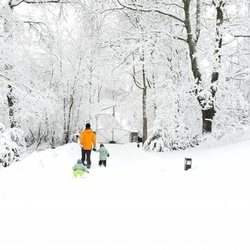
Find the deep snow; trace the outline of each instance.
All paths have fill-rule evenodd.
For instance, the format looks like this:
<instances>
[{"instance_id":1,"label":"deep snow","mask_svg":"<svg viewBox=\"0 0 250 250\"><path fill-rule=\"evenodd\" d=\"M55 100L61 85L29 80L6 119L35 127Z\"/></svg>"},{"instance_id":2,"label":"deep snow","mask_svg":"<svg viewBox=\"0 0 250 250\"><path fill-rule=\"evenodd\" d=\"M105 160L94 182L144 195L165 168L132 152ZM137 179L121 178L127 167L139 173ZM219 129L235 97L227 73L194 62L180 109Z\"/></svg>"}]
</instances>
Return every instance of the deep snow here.
<instances>
[{"instance_id":1,"label":"deep snow","mask_svg":"<svg viewBox=\"0 0 250 250\"><path fill-rule=\"evenodd\" d=\"M90 174L83 178L73 178L72 167L80 155L79 144L70 144L57 148L34 153L23 160L7 168L0 168L0 249L7 250L76 250L80 249L95 250L193 250L250 250L249 236L250 230L250 165L249 158L250 140L242 143L211 149L197 149L168 153L149 153L137 148L135 144L121 145L107 145L110 155L107 168L97 166L98 153L92 152L93 165ZM193 166L191 170L184 171L184 160L186 156L193 158Z\"/></svg>"}]
</instances>

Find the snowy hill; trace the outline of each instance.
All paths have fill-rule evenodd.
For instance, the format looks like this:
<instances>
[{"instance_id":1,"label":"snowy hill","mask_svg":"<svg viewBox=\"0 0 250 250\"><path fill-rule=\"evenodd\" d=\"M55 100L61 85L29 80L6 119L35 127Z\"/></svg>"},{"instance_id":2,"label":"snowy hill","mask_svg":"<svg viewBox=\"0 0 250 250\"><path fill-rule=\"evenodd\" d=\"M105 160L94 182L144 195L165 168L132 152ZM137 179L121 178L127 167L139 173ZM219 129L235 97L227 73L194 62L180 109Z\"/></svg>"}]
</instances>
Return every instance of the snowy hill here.
<instances>
[{"instance_id":1,"label":"snowy hill","mask_svg":"<svg viewBox=\"0 0 250 250\"><path fill-rule=\"evenodd\" d=\"M250 250L250 243L247 236L250 231L250 165L248 157L250 145L250 141L214 149L198 149L168 153L149 153L137 148L135 144L123 145L107 145L111 156L108 160L108 167L97 168L98 154L92 153L93 166L87 178L73 178L71 168L80 156L80 150L78 144L69 144L58 148L35 153L8 168L0 168L0 249L7 250L67 250L71 249L104 250L244 250ZM184 157L193 157L193 166L191 170L184 171Z\"/></svg>"}]
</instances>

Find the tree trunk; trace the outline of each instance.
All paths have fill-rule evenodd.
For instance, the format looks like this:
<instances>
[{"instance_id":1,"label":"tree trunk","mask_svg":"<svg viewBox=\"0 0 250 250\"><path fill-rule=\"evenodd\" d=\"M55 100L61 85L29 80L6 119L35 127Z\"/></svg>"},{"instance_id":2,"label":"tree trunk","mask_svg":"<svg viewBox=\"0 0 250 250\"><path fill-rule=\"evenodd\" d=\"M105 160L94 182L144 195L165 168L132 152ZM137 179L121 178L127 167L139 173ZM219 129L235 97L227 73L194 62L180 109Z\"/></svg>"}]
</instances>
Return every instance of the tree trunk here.
<instances>
[{"instance_id":1,"label":"tree trunk","mask_svg":"<svg viewBox=\"0 0 250 250\"><path fill-rule=\"evenodd\" d=\"M64 134L63 139L63 143L66 144L67 138L66 139L67 135L67 116L66 112L67 108L66 110L67 105L66 101L66 97L64 97L63 100L63 117L64 115L63 120L63 124L64 132L63 132Z\"/></svg>"},{"instance_id":2,"label":"tree trunk","mask_svg":"<svg viewBox=\"0 0 250 250\"><path fill-rule=\"evenodd\" d=\"M187 1L184 1L185 22L185 26L187 34L187 42L189 50L189 55L191 62L191 67L194 78L196 81L196 83L197 87L195 92L197 96L199 92L198 91L199 85L201 85L202 79L201 74L199 68L197 56L196 54L197 50L196 46L197 46L196 42L194 39L191 26L190 13L190 0L185 0Z\"/></svg>"},{"instance_id":3,"label":"tree trunk","mask_svg":"<svg viewBox=\"0 0 250 250\"><path fill-rule=\"evenodd\" d=\"M189 49L189 54L191 62L191 66L193 75L196 81L196 88L195 92L198 101L202 109L202 133L212 133L212 124L215 113L216 113L214 103L214 99L217 91L217 87L219 76L219 70L221 61L221 57L219 53L222 46L222 39L220 31L220 27L223 23L223 8L226 2L223 0L218 3L218 5L214 4L216 8L217 13L216 18L216 42L215 40L216 47L214 55L215 57L215 65L214 70L212 74L211 81L211 88L210 86L211 98L208 100L206 100L202 97L199 94L202 81L202 77L200 71L196 54L197 50L197 44L199 36L199 32L196 35L197 37L194 39L191 26L190 11L190 6L191 0L183 0L184 5L185 19L185 26L187 34L187 41ZM197 9L197 14L198 16L201 10ZM197 4L197 8L201 8L199 4ZM209 100L209 105L207 104ZM198 26L198 32L199 28Z\"/></svg>"},{"instance_id":4,"label":"tree trunk","mask_svg":"<svg viewBox=\"0 0 250 250\"><path fill-rule=\"evenodd\" d=\"M147 90L146 81L145 70L143 66L143 86L144 84L142 99L143 115L143 139L142 137L143 143L147 140Z\"/></svg>"},{"instance_id":5,"label":"tree trunk","mask_svg":"<svg viewBox=\"0 0 250 250\"><path fill-rule=\"evenodd\" d=\"M147 137L147 114L146 110L147 108L146 99L147 95L147 91L146 86L143 90L143 99L142 97L143 101L143 144L146 141Z\"/></svg>"},{"instance_id":6,"label":"tree trunk","mask_svg":"<svg viewBox=\"0 0 250 250\"><path fill-rule=\"evenodd\" d=\"M225 1L223 0L219 2L217 6L214 2L214 4L216 8L216 27L215 52L214 51L215 60L213 72L211 78L211 90L212 96L214 99L217 89L217 88L219 77L219 70L221 66L221 59L220 50L222 47L222 35L220 29L224 21L224 15L223 10L225 5Z\"/></svg>"},{"instance_id":7,"label":"tree trunk","mask_svg":"<svg viewBox=\"0 0 250 250\"><path fill-rule=\"evenodd\" d=\"M12 16L13 14L13 10L9 4L6 4L3 9L3 19L4 19L3 23L5 42L6 44L4 56L5 66L5 71L8 76L10 82L14 81L13 80L12 74L13 66L11 62L11 61L13 57L12 40L13 38L12 34L13 24ZM8 88L7 100L8 106L8 111L9 115L10 127L13 128L18 126L18 123L15 116L15 107L16 99L13 92L13 88L9 83Z\"/></svg>"},{"instance_id":8,"label":"tree trunk","mask_svg":"<svg viewBox=\"0 0 250 250\"><path fill-rule=\"evenodd\" d=\"M70 97L69 103L70 102L69 104L68 117L67 121L66 130L65 143L68 143L70 139L70 128L71 122L72 108L74 103L74 99L72 94Z\"/></svg>"},{"instance_id":9,"label":"tree trunk","mask_svg":"<svg viewBox=\"0 0 250 250\"><path fill-rule=\"evenodd\" d=\"M215 114L215 110L213 105L212 107L208 109L202 110L202 133L204 134L213 132L212 131L212 126L213 118Z\"/></svg>"},{"instance_id":10,"label":"tree trunk","mask_svg":"<svg viewBox=\"0 0 250 250\"><path fill-rule=\"evenodd\" d=\"M217 87L219 78L219 71L221 64L221 59L220 50L222 47L222 35L220 29L221 25L222 25L224 20L224 16L223 9L225 5L225 1L223 0L216 5L213 1L213 3L216 8L216 35L215 46L216 46L214 54L215 59L214 68L211 78L211 85L210 90L211 94L211 98L210 102L209 107L202 111L202 118L203 124L202 129L203 127L203 133L211 133L212 131L212 122L216 112L214 104L214 99L217 91Z\"/></svg>"},{"instance_id":11,"label":"tree trunk","mask_svg":"<svg viewBox=\"0 0 250 250\"><path fill-rule=\"evenodd\" d=\"M10 127L13 128L18 126L16 125L18 125L14 115L14 109L15 99L13 95L13 89L9 84L8 86L8 92L7 97L8 105L9 115Z\"/></svg>"},{"instance_id":12,"label":"tree trunk","mask_svg":"<svg viewBox=\"0 0 250 250\"><path fill-rule=\"evenodd\" d=\"M142 140L143 144L147 139L147 122L148 124L147 117L147 87L149 86L146 80L145 66L144 61L144 52L142 57L141 55L142 67L142 83L139 83L136 79L136 75L135 66L133 66L133 74L132 76L135 84L138 88L142 90L142 111L143 123ZM133 55L133 60L134 58L134 53Z\"/></svg>"},{"instance_id":13,"label":"tree trunk","mask_svg":"<svg viewBox=\"0 0 250 250\"><path fill-rule=\"evenodd\" d=\"M212 131L213 111L214 108L206 110L202 108L205 106L204 99L199 96L200 88L202 82L202 78L201 73L199 69L198 60L196 55L197 47L196 49L197 43L197 39L195 42L193 35L191 26L190 13L190 0L185 0L187 1L183 1L184 5L185 19L185 26L187 34L187 42L189 50L189 55L191 62L191 67L194 78L196 81L195 95L197 96L197 99L201 108L202 114L202 133L209 133Z\"/></svg>"}]
</instances>

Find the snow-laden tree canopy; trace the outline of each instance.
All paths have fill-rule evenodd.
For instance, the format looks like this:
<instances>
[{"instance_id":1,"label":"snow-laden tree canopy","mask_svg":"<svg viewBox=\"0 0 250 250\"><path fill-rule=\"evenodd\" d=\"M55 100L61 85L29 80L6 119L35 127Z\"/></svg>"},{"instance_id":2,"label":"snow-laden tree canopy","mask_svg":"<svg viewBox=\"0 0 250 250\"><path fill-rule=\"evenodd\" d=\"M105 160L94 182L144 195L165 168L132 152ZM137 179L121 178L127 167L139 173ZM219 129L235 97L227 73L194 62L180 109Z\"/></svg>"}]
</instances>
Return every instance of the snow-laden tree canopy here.
<instances>
[{"instance_id":1,"label":"snow-laden tree canopy","mask_svg":"<svg viewBox=\"0 0 250 250\"><path fill-rule=\"evenodd\" d=\"M249 62L250 6L248 1L211 0L180 0L176 1L164 0L158 1L120 0L110 1L106 0L90 1L74 0L12 0L0 2L0 122L7 128L17 128L23 131L27 147L33 149L63 144L72 140L73 136L84 128L86 122L91 122L93 129L98 129L98 117L104 114L111 115L127 130L137 130L143 137L145 149L161 151L182 149L199 144L205 134L209 133L217 138L248 125L249 119L250 67Z\"/></svg>"}]
</instances>

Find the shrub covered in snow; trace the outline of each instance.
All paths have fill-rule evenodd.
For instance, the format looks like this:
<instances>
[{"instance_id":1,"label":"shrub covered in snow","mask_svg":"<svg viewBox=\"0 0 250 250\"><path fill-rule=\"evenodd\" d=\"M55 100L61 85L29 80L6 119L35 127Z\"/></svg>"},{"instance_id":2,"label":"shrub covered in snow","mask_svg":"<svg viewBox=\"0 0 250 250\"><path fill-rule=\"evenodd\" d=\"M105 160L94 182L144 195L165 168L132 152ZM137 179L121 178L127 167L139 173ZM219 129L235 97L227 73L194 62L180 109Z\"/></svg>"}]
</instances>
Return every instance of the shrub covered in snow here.
<instances>
[{"instance_id":1,"label":"shrub covered in snow","mask_svg":"<svg viewBox=\"0 0 250 250\"><path fill-rule=\"evenodd\" d=\"M6 167L10 165L12 161L18 161L20 158L23 152L24 152L25 146L24 138L22 130L21 130L17 128L5 129L4 125L0 122L0 166Z\"/></svg>"},{"instance_id":2,"label":"shrub covered in snow","mask_svg":"<svg viewBox=\"0 0 250 250\"><path fill-rule=\"evenodd\" d=\"M189 138L187 133L181 133L177 131L173 131L173 133L170 133L170 131L164 128L159 128L151 131L149 136L148 138L144 144L144 149L147 151L153 151L160 152L176 150L187 149L186 148L195 146L199 144L199 138L197 137L193 138Z\"/></svg>"}]
</instances>

